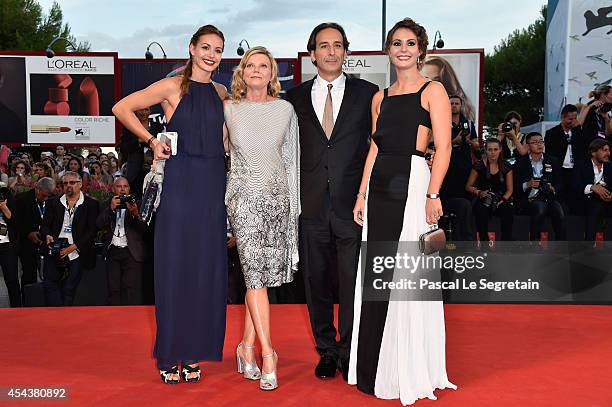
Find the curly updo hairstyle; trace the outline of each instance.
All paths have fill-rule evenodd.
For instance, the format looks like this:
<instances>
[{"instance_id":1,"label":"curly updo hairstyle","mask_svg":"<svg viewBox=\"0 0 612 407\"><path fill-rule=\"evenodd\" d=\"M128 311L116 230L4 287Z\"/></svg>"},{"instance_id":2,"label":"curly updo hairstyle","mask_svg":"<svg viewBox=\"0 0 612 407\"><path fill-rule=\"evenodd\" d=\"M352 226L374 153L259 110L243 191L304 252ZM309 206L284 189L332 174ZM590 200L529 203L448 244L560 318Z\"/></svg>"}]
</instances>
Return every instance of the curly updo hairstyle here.
<instances>
[{"instance_id":1,"label":"curly updo hairstyle","mask_svg":"<svg viewBox=\"0 0 612 407\"><path fill-rule=\"evenodd\" d=\"M420 55L417 62L417 67L420 71L427 53L427 48L429 43L427 33L424 27L409 18L405 18L397 22L388 32L384 46L384 52L388 54L395 32L400 29L404 28L413 32L416 36Z\"/></svg>"}]
</instances>

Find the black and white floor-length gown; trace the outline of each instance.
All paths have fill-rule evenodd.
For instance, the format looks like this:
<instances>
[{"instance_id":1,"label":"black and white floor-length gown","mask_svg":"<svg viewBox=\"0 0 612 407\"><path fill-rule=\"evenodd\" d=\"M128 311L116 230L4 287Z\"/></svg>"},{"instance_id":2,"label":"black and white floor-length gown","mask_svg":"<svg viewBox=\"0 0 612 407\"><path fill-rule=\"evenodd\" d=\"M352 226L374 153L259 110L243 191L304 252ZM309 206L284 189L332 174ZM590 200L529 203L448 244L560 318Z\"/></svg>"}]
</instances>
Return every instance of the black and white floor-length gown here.
<instances>
[{"instance_id":1,"label":"black and white floor-length gown","mask_svg":"<svg viewBox=\"0 0 612 407\"><path fill-rule=\"evenodd\" d=\"M446 371L444 314L442 301L362 301L362 256L360 260L357 278L349 374L349 384L356 384L360 390L383 399L399 399L405 405L412 404L420 398L436 399L434 389L457 388L448 379ZM362 240L370 242L416 242L421 234L429 230L426 220L425 206L430 174L423 152L415 150L419 126L431 128L430 113L421 106L421 95L429 81L416 93L388 96L386 88L373 138L379 150L368 185ZM365 253L366 264L371 264L372 253Z\"/></svg>"}]
</instances>

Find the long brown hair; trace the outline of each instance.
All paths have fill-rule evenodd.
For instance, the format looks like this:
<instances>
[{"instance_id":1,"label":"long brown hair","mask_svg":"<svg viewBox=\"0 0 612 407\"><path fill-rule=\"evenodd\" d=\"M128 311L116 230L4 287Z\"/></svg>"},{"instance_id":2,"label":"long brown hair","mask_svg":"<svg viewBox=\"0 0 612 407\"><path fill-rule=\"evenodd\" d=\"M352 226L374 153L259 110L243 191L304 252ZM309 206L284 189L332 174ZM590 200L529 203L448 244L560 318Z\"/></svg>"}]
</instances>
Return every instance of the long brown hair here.
<instances>
[{"instance_id":1,"label":"long brown hair","mask_svg":"<svg viewBox=\"0 0 612 407\"><path fill-rule=\"evenodd\" d=\"M430 78L430 79L439 81L445 88L449 95L458 95L462 100L461 114L469 120L475 120L474 108L469 98L463 89L457 76L457 75L449 61L443 58L436 56L432 56L424 61L423 65L432 65L437 67L439 72L438 78Z\"/></svg>"},{"instance_id":2,"label":"long brown hair","mask_svg":"<svg viewBox=\"0 0 612 407\"><path fill-rule=\"evenodd\" d=\"M214 34L218 36L225 42L224 34L216 27L212 25L204 25L197 30L192 36L190 41L190 45L196 46L199 39L202 35L210 34ZM183 72L183 75L180 87L181 91L181 97L188 93L189 93L189 88L190 80L192 73L192 63L193 57L190 52L190 56L188 61Z\"/></svg>"}]
</instances>

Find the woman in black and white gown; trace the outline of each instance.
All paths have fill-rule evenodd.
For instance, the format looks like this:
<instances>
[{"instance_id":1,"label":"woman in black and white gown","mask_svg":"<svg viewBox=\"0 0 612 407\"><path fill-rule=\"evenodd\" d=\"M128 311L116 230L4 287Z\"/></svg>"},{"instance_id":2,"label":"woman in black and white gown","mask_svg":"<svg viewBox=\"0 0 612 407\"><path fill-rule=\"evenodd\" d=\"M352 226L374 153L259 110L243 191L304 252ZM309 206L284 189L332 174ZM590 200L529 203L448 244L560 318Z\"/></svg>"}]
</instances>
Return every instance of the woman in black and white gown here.
<instances>
[{"instance_id":1,"label":"woman in black and white gown","mask_svg":"<svg viewBox=\"0 0 612 407\"><path fill-rule=\"evenodd\" d=\"M388 32L385 49L397 72L397 81L388 88L377 93L372 100L373 135L361 185L354 211L355 221L363 226L362 240L370 242L417 242L420 235L429 230L429 225L436 224L442 213L438 192L449 165L451 146L451 115L449 99L443 86L437 82L429 81L419 73L428 43L425 29L410 19L403 19ZM357 385L360 390L384 399L399 398L404 405L411 404L421 398L435 399L434 389L457 388L447 378L445 360L445 327L442 301L417 301L394 298L395 293L389 294L384 300L368 298L363 289L373 274L363 270L360 258L355 297L354 319L348 383ZM436 149L436 156L430 173L424 154L432 133ZM365 265L372 264L373 250L365 250ZM397 268L392 276L397 279Z\"/></svg>"}]
</instances>

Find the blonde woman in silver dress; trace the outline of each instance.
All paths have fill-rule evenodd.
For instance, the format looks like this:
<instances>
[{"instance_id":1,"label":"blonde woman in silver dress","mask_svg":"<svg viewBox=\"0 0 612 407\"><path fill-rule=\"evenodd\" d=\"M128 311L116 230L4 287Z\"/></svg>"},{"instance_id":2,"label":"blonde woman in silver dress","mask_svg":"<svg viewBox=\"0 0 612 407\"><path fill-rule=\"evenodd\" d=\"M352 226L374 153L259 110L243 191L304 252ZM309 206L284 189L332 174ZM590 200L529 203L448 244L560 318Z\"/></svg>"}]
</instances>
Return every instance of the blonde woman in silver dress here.
<instances>
[{"instance_id":1,"label":"blonde woman in silver dress","mask_svg":"<svg viewBox=\"0 0 612 407\"><path fill-rule=\"evenodd\" d=\"M299 192L299 150L297 118L292 105L278 97L281 89L278 79L278 67L272 55L264 47L254 47L247 51L233 75L231 100L225 102L225 119L228 132L231 163L226 195L229 221L237 241L237 247L247 289L245 325L243 339L236 349L238 370L246 379L259 380L261 390L275 390L278 386L276 371L278 357L272 345L270 334L270 315L267 288L279 286L292 281L298 260L298 216L300 211ZM255 338L259 338L263 362L261 371L257 364L254 350Z\"/></svg>"}]
</instances>

